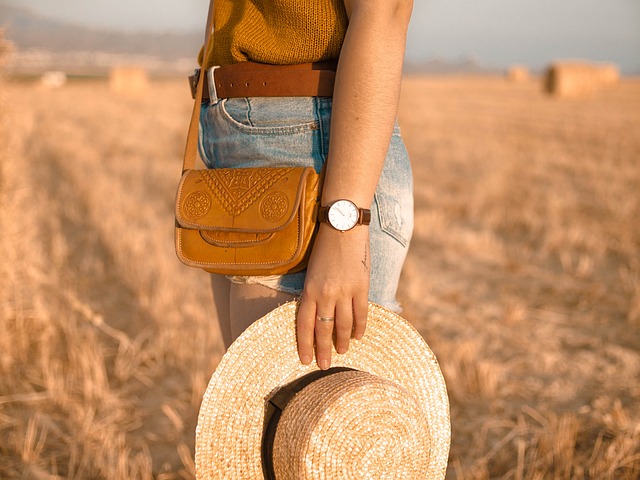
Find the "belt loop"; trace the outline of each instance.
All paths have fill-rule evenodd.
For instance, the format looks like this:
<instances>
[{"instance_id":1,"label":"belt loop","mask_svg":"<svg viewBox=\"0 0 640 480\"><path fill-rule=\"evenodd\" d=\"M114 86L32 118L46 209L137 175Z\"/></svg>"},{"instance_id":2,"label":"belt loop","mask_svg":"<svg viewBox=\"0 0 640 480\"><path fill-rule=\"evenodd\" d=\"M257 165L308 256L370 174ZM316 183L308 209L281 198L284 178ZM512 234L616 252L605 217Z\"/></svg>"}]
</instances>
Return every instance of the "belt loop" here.
<instances>
[{"instance_id":1,"label":"belt loop","mask_svg":"<svg viewBox=\"0 0 640 480\"><path fill-rule=\"evenodd\" d=\"M214 74L215 70L219 68L219 66L214 66L206 71L208 83L209 93L209 100L211 104L217 103L218 99L217 94Z\"/></svg>"}]
</instances>

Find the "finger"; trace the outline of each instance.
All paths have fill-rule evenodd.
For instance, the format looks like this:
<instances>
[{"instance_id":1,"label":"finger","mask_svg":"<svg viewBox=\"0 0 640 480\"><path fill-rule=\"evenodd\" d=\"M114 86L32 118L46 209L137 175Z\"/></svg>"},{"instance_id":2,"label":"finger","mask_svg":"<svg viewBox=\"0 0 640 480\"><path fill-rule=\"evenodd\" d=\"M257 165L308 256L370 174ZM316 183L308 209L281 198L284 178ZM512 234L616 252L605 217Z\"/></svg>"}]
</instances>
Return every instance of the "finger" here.
<instances>
[{"instance_id":1,"label":"finger","mask_svg":"<svg viewBox=\"0 0 640 480\"><path fill-rule=\"evenodd\" d=\"M367 322L368 310L368 300L364 297L360 299L354 299L353 303L354 321L354 337L358 340L362 339L365 332Z\"/></svg>"},{"instance_id":2,"label":"finger","mask_svg":"<svg viewBox=\"0 0 640 480\"><path fill-rule=\"evenodd\" d=\"M353 319L353 309L351 301L339 303L336 307L336 321L335 325L336 337L336 349L338 353L343 354L347 352L352 331Z\"/></svg>"},{"instance_id":3,"label":"finger","mask_svg":"<svg viewBox=\"0 0 640 480\"><path fill-rule=\"evenodd\" d=\"M298 310L296 328L297 341L300 360L304 365L308 365L312 362L314 345L315 321L316 306L315 302L307 301L301 299Z\"/></svg>"},{"instance_id":4,"label":"finger","mask_svg":"<svg viewBox=\"0 0 640 480\"><path fill-rule=\"evenodd\" d=\"M335 320L329 321L323 321L319 318L335 318L335 308L331 311L323 310L319 312L315 322L316 359L319 367L324 370L329 369L331 362L331 357Z\"/></svg>"}]
</instances>

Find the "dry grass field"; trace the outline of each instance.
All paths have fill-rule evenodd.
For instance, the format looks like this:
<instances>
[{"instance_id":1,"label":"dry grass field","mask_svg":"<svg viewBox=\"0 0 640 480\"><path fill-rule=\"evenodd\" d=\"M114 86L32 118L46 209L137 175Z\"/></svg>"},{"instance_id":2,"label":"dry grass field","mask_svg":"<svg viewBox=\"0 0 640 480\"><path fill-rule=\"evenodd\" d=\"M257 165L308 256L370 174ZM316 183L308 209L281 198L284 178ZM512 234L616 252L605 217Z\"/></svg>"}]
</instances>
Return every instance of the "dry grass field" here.
<instances>
[{"instance_id":1,"label":"dry grass field","mask_svg":"<svg viewBox=\"0 0 640 480\"><path fill-rule=\"evenodd\" d=\"M448 478L454 479L640 479L640 80L629 80L585 100L559 100L545 96L537 79L514 84L499 78L408 78L404 82L400 121L413 162L416 185L416 230L400 289L406 317L420 330L440 359L450 392L453 438ZM3 83L0 97L0 479L193 479L194 430L200 398L222 353L222 343L211 321L212 304L206 275L181 265L173 253L173 202L190 105L186 81L154 83L154 96L114 95L103 82L74 82L47 92L35 84Z\"/></svg>"}]
</instances>

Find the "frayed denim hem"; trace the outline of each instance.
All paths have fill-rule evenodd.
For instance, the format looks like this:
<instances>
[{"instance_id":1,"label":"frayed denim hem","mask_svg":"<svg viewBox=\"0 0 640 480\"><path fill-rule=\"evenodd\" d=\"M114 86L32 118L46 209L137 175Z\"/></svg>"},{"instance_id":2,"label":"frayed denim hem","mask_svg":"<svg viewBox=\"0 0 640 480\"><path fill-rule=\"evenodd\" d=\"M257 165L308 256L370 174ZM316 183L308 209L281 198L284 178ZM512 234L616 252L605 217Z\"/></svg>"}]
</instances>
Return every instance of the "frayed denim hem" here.
<instances>
[{"instance_id":1,"label":"frayed denim hem","mask_svg":"<svg viewBox=\"0 0 640 480\"><path fill-rule=\"evenodd\" d=\"M287 285L283 284L283 275L255 276L234 276L230 275L226 277L233 283L240 284L256 284L264 286L277 291L291 294L295 296L300 296L302 292L302 287L298 287L291 285Z\"/></svg>"}]
</instances>

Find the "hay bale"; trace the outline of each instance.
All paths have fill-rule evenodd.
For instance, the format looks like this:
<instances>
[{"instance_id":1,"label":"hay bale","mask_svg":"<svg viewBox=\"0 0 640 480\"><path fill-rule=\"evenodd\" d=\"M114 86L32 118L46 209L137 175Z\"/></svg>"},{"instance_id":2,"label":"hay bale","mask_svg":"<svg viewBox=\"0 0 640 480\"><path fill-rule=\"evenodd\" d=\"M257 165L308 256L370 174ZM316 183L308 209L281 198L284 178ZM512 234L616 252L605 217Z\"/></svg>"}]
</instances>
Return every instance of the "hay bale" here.
<instances>
[{"instance_id":1,"label":"hay bale","mask_svg":"<svg viewBox=\"0 0 640 480\"><path fill-rule=\"evenodd\" d=\"M618 68L613 65L606 65L575 61L563 61L561 62L554 62L546 71L544 82L544 88L546 92L554 96L561 97L586 97L593 96L604 87L616 84L619 80Z\"/></svg>"},{"instance_id":2,"label":"hay bale","mask_svg":"<svg viewBox=\"0 0 640 480\"><path fill-rule=\"evenodd\" d=\"M109 85L111 91L118 94L133 95L141 94L148 89L149 79L146 69L139 67L118 67L111 69L109 76Z\"/></svg>"},{"instance_id":3,"label":"hay bale","mask_svg":"<svg viewBox=\"0 0 640 480\"><path fill-rule=\"evenodd\" d=\"M601 80L604 85L615 85L619 83L620 79L620 75L619 70L617 66L613 64L604 64L600 65L599 72L600 72Z\"/></svg>"},{"instance_id":4,"label":"hay bale","mask_svg":"<svg viewBox=\"0 0 640 480\"><path fill-rule=\"evenodd\" d=\"M67 82L67 76L65 72L59 71L49 71L44 73L41 77L40 81L42 86L48 89L62 88Z\"/></svg>"},{"instance_id":5,"label":"hay bale","mask_svg":"<svg viewBox=\"0 0 640 480\"><path fill-rule=\"evenodd\" d=\"M507 79L512 82L517 83L528 81L530 77L530 73L528 67L521 65L513 65L508 68L507 73Z\"/></svg>"}]
</instances>

